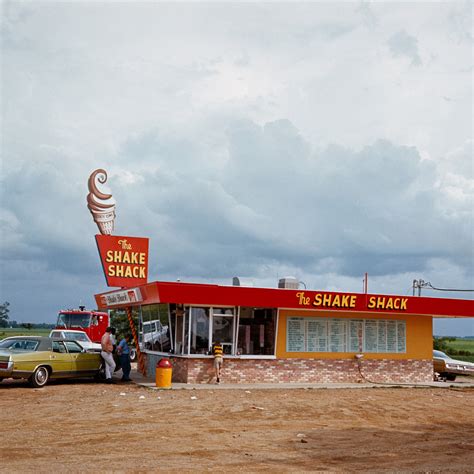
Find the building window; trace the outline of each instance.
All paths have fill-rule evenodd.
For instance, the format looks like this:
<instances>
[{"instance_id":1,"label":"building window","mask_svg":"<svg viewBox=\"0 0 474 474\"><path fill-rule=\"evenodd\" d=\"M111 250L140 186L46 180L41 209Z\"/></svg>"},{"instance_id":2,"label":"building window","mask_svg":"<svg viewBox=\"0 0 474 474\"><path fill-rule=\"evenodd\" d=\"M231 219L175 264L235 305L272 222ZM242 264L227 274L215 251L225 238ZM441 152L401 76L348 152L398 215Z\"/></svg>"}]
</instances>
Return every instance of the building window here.
<instances>
[{"instance_id":1,"label":"building window","mask_svg":"<svg viewBox=\"0 0 474 474\"><path fill-rule=\"evenodd\" d=\"M175 354L188 355L196 354L207 355L211 349L213 342L219 342L223 345L224 353L229 355L234 354L234 335L235 321L236 317L234 308L224 308L194 307L178 305L171 305L172 323L172 327L175 328Z\"/></svg>"},{"instance_id":2,"label":"building window","mask_svg":"<svg viewBox=\"0 0 474 474\"><path fill-rule=\"evenodd\" d=\"M212 338L211 345L215 343L220 343L223 347L224 354L234 354L234 338L235 316L234 308L212 308L212 319L211 323L212 327Z\"/></svg>"},{"instance_id":3,"label":"building window","mask_svg":"<svg viewBox=\"0 0 474 474\"><path fill-rule=\"evenodd\" d=\"M275 355L275 338L276 316L276 310L269 308L263 308L241 307L240 312L237 345L237 353L243 355Z\"/></svg>"},{"instance_id":4,"label":"building window","mask_svg":"<svg viewBox=\"0 0 474 474\"><path fill-rule=\"evenodd\" d=\"M208 355L213 344L219 342L223 347L224 355L275 355L275 347L276 310L268 308L240 308L239 319L235 307L195 307L179 305L170 305L171 315L172 332L175 336L174 346L176 355Z\"/></svg>"},{"instance_id":5,"label":"building window","mask_svg":"<svg viewBox=\"0 0 474 474\"><path fill-rule=\"evenodd\" d=\"M194 307L190 308L191 320L191 329L190 354L207 354L210 346L209 341L209 331L210 325L209 308L199 308Z\"/></svg>"},{"instance_id":6,"label":"building window","mask_svg":"<svg viewBox=\"0 0 474 474\"><path fill-rule=\"evenodd\" d=\"M161 352L170 352L172 348L171 330L169 320L169 308L167 304L154 304L152 305L146 305L141 307L140 327L140 341L143 349Z\"/></svg>"}]
</instances>

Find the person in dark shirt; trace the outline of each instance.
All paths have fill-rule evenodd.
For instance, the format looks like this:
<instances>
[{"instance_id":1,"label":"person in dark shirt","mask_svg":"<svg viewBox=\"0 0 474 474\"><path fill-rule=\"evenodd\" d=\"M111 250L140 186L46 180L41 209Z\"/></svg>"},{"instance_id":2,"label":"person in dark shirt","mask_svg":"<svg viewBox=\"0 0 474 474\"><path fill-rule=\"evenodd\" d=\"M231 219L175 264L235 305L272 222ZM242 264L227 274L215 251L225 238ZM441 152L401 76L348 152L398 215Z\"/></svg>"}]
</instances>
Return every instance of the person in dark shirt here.
<instances>
[{"instance_id":1,"label":"person in dark shirt","mask_svg":"<svg viewBox=\"0 0 474 474\"><path fill-rule=\"evenodd\" d=\"M220 382L220 376L221 370L223 363L223 348L220 342L215 342L212 347L212 354L214 357L214 364L216 379L216 383L219 384Z\"/></svg>"},{"instance_id":2,"label":"person in dark shirt","mask_svg":"<svg viewBox=\"0 0 474 474\"><path fill-rule=\"evenodd\" d=\"M126 334L121 340L117 347L117 352L119 356L121 366L123 375L122 377L122 381L127 382L131 381L130 374L131 370L130 353L130 349L128 345L130 339L130 335Z\"/></svg>"}]
</instances>

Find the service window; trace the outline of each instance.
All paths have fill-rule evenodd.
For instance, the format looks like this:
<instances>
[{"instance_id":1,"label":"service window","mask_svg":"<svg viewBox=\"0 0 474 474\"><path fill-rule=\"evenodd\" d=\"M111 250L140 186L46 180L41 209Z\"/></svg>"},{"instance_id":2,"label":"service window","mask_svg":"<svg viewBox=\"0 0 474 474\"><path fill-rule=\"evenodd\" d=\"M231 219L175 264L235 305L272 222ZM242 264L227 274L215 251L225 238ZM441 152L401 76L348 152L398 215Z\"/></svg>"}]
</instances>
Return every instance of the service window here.
<instances>
[{"instance_id":1,"label":"service window","mask_svg":"<svg viewBox=\"0 0 474 474\"><path fill-rule=\"evenodd\" d=\"M210 346L209 339L210 317L209 312L209 308L192 307L190 312L191 316L190 349L190 354L207 354Z\"/></svg>"},{"instance_id":2,"label":"service window","mask_svg":"<svg viewBox=\"0 0 474 474\"><path fill-rule=\"evenodd\" d=\"M275 355L275 346L276 310L272 308L263 308L241 307L240 310L237 345L237 354L246 355Z\"/></svg>"},{"instance_id":3,"label":"service window","mask_svg":"<svg viewBox=\"0 0 474 474\"><path fill-rule=\"evenodd\" d=\"M215 343L220 343L223 347L224 354L234 354L234 338L235 316L234 308L212 308L212 335L210 348Z\"/></svg>"},{"instance_id":4,"label":"service window","mask_svg":"<svg viewBox=\"0 0 474 474\"><path fill-rule=\"evenodd\" d=\"M234 355L235 339L236 312L235 308L199 307L172 305L172 321L175 337L175 354L190 355L196 354L207 355L211 349L213 343L219 342L223 345L224 353L230 355Z\"/></svg>"}]
</instances>

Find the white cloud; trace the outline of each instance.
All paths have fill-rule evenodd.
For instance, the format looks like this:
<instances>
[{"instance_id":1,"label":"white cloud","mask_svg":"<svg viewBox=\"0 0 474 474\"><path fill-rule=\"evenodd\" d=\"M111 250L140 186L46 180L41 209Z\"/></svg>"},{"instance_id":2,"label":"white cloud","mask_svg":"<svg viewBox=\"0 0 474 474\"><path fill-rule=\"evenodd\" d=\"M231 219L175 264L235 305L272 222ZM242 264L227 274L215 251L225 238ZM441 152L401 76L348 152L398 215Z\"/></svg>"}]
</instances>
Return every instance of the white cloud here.
<instances>
[{"instance_id":1,"label":"white cloud","mask_svg":"<svg viewBox=\"0 0 474 474\"><path fill-rule=\"evenodd\" d=\"M418 41L415 37L410 35L404 30L400 30L389 38L388 43L393 56L397 57L404 56L408 57L411 61L411 65L418 66L422 64L422 62L418 50Z\"/></svg>"}]
</instances>

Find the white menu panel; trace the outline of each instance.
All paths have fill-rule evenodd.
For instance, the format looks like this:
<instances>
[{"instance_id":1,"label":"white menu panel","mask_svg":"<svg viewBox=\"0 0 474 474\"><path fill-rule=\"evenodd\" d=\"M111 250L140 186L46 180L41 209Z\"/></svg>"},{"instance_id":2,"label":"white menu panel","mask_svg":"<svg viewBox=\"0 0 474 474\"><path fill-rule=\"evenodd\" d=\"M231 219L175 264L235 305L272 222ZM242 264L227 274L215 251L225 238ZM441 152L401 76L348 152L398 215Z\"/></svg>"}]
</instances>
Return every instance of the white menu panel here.
<instances>
[{"instance_id":1,"label":"white menu panel","mask_svg":"<svg viewBox=\"0 0 474 474\"><path fill-rule=\"evenodd\" d=\"M355 353L359 352L380 353L406 353L406 322L398 320L372 320L356 319L288 317L287 322L287 352L350 352Z\"/></svg>"},{"instance_id":2,"label":"white menu panel","mask_svg":"<svg viewBox=\"0 0 474 474\"><path fill-rule=\"evenodd\" d=\"M380 320L382 321L377 321L377 352L387 352L387 338L386 321Z\"/></svg>"},{"instance_id":3,"label":"white menu panel","mask_svg":"<svg viewBox=\"0 0 474 474\"><path fill-rule=\"evenodd\" d=\"M377 336L378 322L380 321L374 320L365 320L365 352L377 352Z\"/></svg>"},{"instance_id":4,"label":"white menu panel","mask_svg":"<svg viewBox=\"0 0 474 474\"><path fill-rule=\"evenodd\" d=\"M392 321L387 321L387 352L397 352L397 321L396 321L390 320Z\"/></svg>"},{"instance_id":5,"label":"white menu panel","mask_svg":"<svg viewBox=\"0 0 474 474\"><path fill-rule=\"evenodd\" d=\"M349 328L349 343L348 352L362 352L364 347L363 343L364 325L364 320L348 320Z\"/></svg>"},{"instance_id":6,"label":"white menu panel","mask_svg":"<svg viewBox=\"0 0 474 474\"><path fill-rule=\"evenodd\" d=\"M293 317L288 319L287 328L287 352L305 352L305 318L297 318Z\"/></svg>"},{"instance_id":7,"label":"white menu panel","mask_svg":"<svg viewBox=\"0 0 474 474\"><path fill-rule=\"evenodd\" d=\"M307 346L307 352L328 352L328 339L327 332L328 320L323 320L311 319L306 322Z\"/></svg>"},{"instance_id":8,"label":"white menu panel","mask_svg":"<svg viewBox=\"0 0 474 474\"><path fill-rule=\"evenodd\" d=\"M404 321L397 321L397 352L406 352L406 326Z\"/></svg>"},{"instance_id":9,"label":"white menu panel","mask_svg":"<svg viewBox=\"0 0 474 474\"><path fill-rule=\"evenodd\" d=\"M346 326L347 320L339 319L330 319L328 333L329 331L329 352L346 352Z\"/></svg>"}]
</instances>

